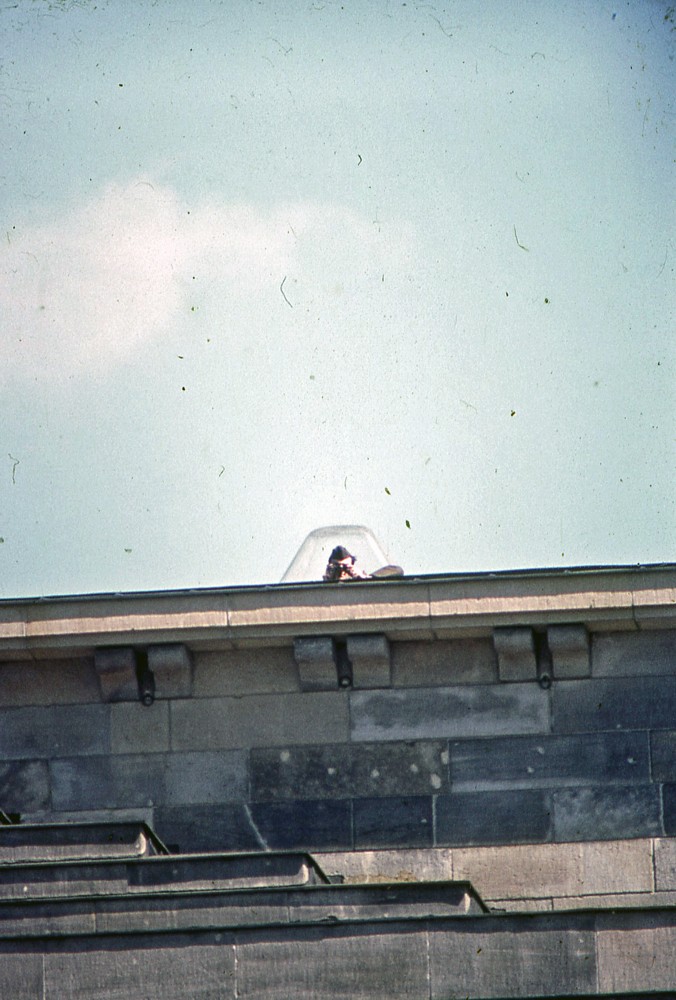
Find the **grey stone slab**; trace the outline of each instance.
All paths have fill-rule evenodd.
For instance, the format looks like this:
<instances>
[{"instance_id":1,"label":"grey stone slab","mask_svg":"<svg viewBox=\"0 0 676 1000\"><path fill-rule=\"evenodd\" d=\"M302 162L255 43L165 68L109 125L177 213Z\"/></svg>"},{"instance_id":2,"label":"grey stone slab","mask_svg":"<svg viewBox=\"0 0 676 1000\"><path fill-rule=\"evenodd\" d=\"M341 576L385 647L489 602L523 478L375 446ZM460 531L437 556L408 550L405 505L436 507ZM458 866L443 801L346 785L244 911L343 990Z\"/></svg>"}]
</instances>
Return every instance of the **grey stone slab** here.
<instances>
[{"instance_id":1,"label":"grey stone slab","mask_svg":"<svg viewBox=\"0 0 676 1000\"><path fill-rule=\"evenodd\" d=\"M209 854L198 857L184 857L177 855L126 865L129 891L152 892L179 892L221 889L249 889L296 886L321 883L326 880L321 871L307 854L301 854L261 852L256 854Z\"/></svg>"},{"instance_id":2,"label":"grey stone slab","mask_svg":"<svg viewBox=\"0 0 676 1000\"><path fill-rule=\"evenodd\" d=\"M426 927L423 923L410 928L397 923L384 929L376 927L331 928L298 928L272 938L264 933L237 935L237 994L239 999L264 1000L361 1000L390 1000L409 997L417 1000L428 995L426 943Z\"/></svg>"},{"instance_id":3,"label":"grey stone slab","mask_svg":"<svg viewBox=\"0 0 676 1000\"><path fill-rule=\"evenodd\" d=\"M549 731L549 693L532 684L461 686L445 688L368 691L355 691L350 694L352 739L356 741L407 740L537 733Z\"/></svg>"},{"instance_id":4,"label":"grey stone slab","mask_svg":"<svg viewBox=\"0 0 676 1000\"><path fill-rule=\"evenodd\" d=\"M554 732L576 732L629 729L673 729L676 713L676 677L645 677L622 677L555 682L551 690L553 727Z\"/></svg>"},{"instance_id":5,"label":"grey stone slab","mask_svg":"<svg viewBox=\"0 0 676 1000\"><path fill-rule=\"evenodd\" d=\"M276 801L295 799L301 796L313 799L351 798L353 785L353 767L352 748L347 744L333 744L335 745L280 748L254 748L250 753L251 800Z\"/></svg>"},{"instance_id":6,"label":"grey stone slab","mask_svg":"<svg viewBox=\"0 0 676 1000\"><path fill-rule=\"evenodd\" d=\"M656 732L651 734L651 755L653 780L659 782L671 782L676 781L676 730Z\"/></svg>"},{"instance_id":7,"label":"grey stone slab","mask_svg":"<svg viewBox=\"0 0 676 1000\"><path fill-rule=\"evenodd\" d=\"M161 806L154 809L154 824L156 832L170 849L183 853L194 853L206 851L226 852L233 851L253 851L264 850L266 846L256 828L250 812L243 803L222 803L213 805L179 806Z\"/></svg>"},{"instance_id":8,"label":"grey stone slab","mask_svg":"<svg viewBox=\"0 0 676 1000\"><path fill-rule=\"evenodd\" d=\"M292 648L267 648L247 649L218 652L195 652L194 658L193 696L197 698L248 695L253 694L298 692L300 688L298 668L293 657Z\"/></svg>"},{"instance_id":9,"label":"grey stone slab","mask_svg":"<svg viewBox=\"0 0 676 1000\"><path fill-rule=\"evenodd\" d=\"M552 787L580 785L650 783L650 764L647 733L610 732L560 736L522 737L500 737L492 739L455 741L450 744L450 764L453 790L491 791L505 788Z\"/></svg>"},{"instance_id":10,"label":"grey stone slab","mask_svg":"<svg viewBox=\"0 0 676 1000\"><path fill-rule=\"evenodd\" d=\"M456 847L452 850L453 864L453 878L468 878L484 899L558 898L596 895L647 892L653 889L652 840L646 839L585 842L525 844L513 843L483 847Z\"/></svg>"},{"instance_id":11,"label":"grey stone slab","mask_svg":"<svg viewBox=\"0 0 676 1000\"><path fill-rule=\"evenodd\" d=\"M592 645L592 674L597 677L637 675L676 675L676 629L658 629L646 631L605 633L594 635Z\"/></svg>"},{"instance_id":12,"label":"grey stone slab","mask_svg":"<svg viewBox=\"0 0 676 1000\"><path fill-rule=\"evenodd\" d=\"M438 797L435 801L435 845L484 845L532 842L541 842L551 838L551 820L548 794L540 790L511 790L500 792L460 792Z\"/></svg>"},{"instance_id":13,"label":"grey stone slab","mask_svg":"<svg viewBox=\"0 0 676 1000\"><path fill-rule=\"evenodd\" d=\"M43 955L38 953L29 954L10 954L4 951L0 953L0 996L9 1000L43 1000L44 995L43 970Z\"/></svg>"},{"instance_id":14,"label":"grey stone slab","mask_svg":"<svg viewBox=\"0 0 676 1000\"><path fill-rule=\"evenodd\" d=\"M111 750L113 754L155 753L169 751L169 707L166 701L156 701L147 707L138 700L134 702L121 702L110 705L110 730Z\"/></svg>"},{"instance_id":15,"label":"grey stone slab","mask_svg":"<svg viewBox=\"0 0 676 1000\"><path fill-rule=\"evenodd\" d=\"M676 783L670 783L664 785L662 790L664 830L667 835L672 836L676 836Z\"/></svg>"},{"instance_id":16,"label":"grey stone slab","mask_svg":"<svg viewBox=\"0 0 676 1000\"><path fill-rule=\"evenodd\" d=\"M92 656L87 658L55 659L37 661L0 662L0 705L6 707L15 706L97 703L101 700L98 679L94 668Z\"/></svg>"},{"instance_id":17,"label":"grey stone slab","mask_svg":"<svg viewBox=\"0 0 676 1000\"><path fill-rule=\"evenodd\" d=\"M164 801L168 804L173 805L240 801L246 798L248 789L247 761L245 751L234 750L232 751L214 751L170 754L165 759L165 780Z\"/></svg>"},{"instance_id":18,"label":"grey stone slab","mask_svg":"<svg viewBox=\"0 0 676 1000\"><path fill-rule=\"evenodd\" d=\"M4 902L15 900L38 900L47 898L54 911L58 897L113 893L121 894L128 891L126 862L110 864L94 864L87 862L68 862L58 858L59 864L45 863L48 859L44 856L32 864L12 864L3 869L0 885L0 899Z\"/></svg>"},{"instance_id":19,"label":"grey stone slab","mask_svg":"<svg viewBox=\"0 0 676 1000\"><path fill-rule=\"evenodd\" d=\"M109 705L89 705L15 708L0 710L0 760L97 754L107 753L109 749Z\"/></svg>"},{"instance_id":20,"label":"grey stone slab","mask_svg":"<svg viewBox=\"0 0 676 1000\"><path fill-rule=\"evenodd\" d=\"M95 917L88 904L81 904L65 911L50 902L45 905L31 905L11 903L0 903L0 937L7 939L18 939L37 936L63 937L76 934L92 934L96 928Z\"/></svg>"},{"instance_id":21,"label":"grey stone slab","mask_svg":"<svg viewBox=\"0 0 676 1000\"><path fill-rule=\"evenodd\" d=\"M47 763L43 761L17 761L0 764L0 807L6 812L17 812L22 813L48 808L50 799Z\"/></svg>"},{"instance_id":22,"label":"grey stone slab","mask_svg":"<svg viewBox=\"0 0 676 1000\"><path fill-rule=\"evenodd\" d=\"M138 896L121 900L113 899L99 900L94 903L97 930L101 933L139 933L151 931L233 929L242 926L289 923L289 901L284 893L259 890L253 896L245 891L206 894L192 893L144 897Z\"/></svg>"},{"instance_id":23,"label":"grey stone slab","mask_svg":"<svg viewBox=\"0 0 676 1000\"><path fill-rule=\"evenodd\" d=\"M97 824L78 819L60 824L29 824L23 823L0 827L0 863L14 866L30 862L62 862L75 859L136 859L152 855L160 848L154 834L140 822L105 822Z\"/></svg>"},{"instance_id":24,"label":"grey stone slab","mask_svg":"<svg viewBox=\"0 0 676 1000\"><path fill-rule=\"evenodd\" d=\"M408 848L421 847L431 847L433 843L433 808L431 796L409 796L411 797L355 799L353 803L354 827L354 849L404 847Z\"/></svg>"},{"instance_id":25,"label":"grey stone slab","mask_svg":"<svg viewBox=\"0 0 676 1000\"><path fill-rule=\"evenodd\" d=\"M169 897L221 890L263 889L322 883L325 879L306 854L277 854L262 852L257 854L186 856L176 855L134 859L83 861L66 860L50 856L48 860L59 860L59 864L44 864L48 859L44 854L32 864L5 864L0 882L0 899L4 901L49 899L53 904L59 897L88 896L123 896L159 894L166 900L167 910L173 905Z\"/></svg>"},{"instance_id":26,"label":"grey stone slab","mask_svg":"<svg viewBox=\"0 0 676 1000\"><path fill-rule=\"evenodd\" d=\"M676 839L666 839L662 838L655 841L654 848L655 888L658 892L676 890Z\"/></svg>"},{"instance_id":27,"label":"grey stone slab","mask_svg":"<svg viewBox=\"0 0 676 1000\"><path fill-rule=\"evenodd\" d=\"M446 741L430 741L392 742L368 744L354 744L352 748L353 778L353 794L358 797L395 796L400 795L409 796L445 793L450 789L448 774L448 745Z\"/></svg>"},{"instance_id":28,"label":"grey stone slab","mask_svg":"<svg viewBox=\"0 0 676 1000\"><path fill-rule=\"evenodd\" d=\"M173 945L166 941L153 942L154 946L142 947L133 938L123 937L106 945L51 952L45 955L44 966L45 990L41 1000L134 1000L225 1000L235 997L235 967L234 948L231 937L223 934L220 940L206 946L190 941L189 948L182 942Z\"/></svg>"},{"instance_id":29,"label":"grey stone slab","mask_svg":"<svg viewBox=\"0 0 676 1000\"><path fill-rule=\"evenodd\" d=\"M598 991L614 996L619 996L631 991L636 991L645 996L654 991L669 991L667 995L671 997L676 986L676 916L673 910L618 915L598 915L596 919L597 933Z\"/></svg>"},{"instance_id":30,"label":"grey stone slab","mask_svg":"<svg viewBox=\"0 0 676 1000\"><path fill-rule=\"evenodd\" d=\"M552 793L552 802L555 840L560 841L599 840L659 836L661 832L659 789L654 785L609 788L600 786L556 791Z\"/></svg>"},{"instance_id":31,"label":"grey stone slab","mask_svg":"<svg viewBox=\"0 0 676 1000\"><path fill-rule=\"evenodd\" d=\"M226 749L266 746L281 746L348 742L349 724L347 694L341 691L292 694L273 694L236 698L192 699L172 702L170 706L171 742L173 750Z\"/></svg>"},{"instance_id":32,"label":"grey stone slab","mask_svg":"<svg viewBox=\"0 0 676 1000\"><path fill-rule=\"evenodd\" d=\"M351 847L353 842L352 833L352 815L351 802L343 800L298 800L290 802L253 803L246 808L261 845L267 850L318 850Z\"/></svg>"},{"instance_id":33,"label":"grey stone slab","mask_svg":"<svg viewBox=\"0 0 676 1000\"><path fill-rule=\"evenodd\" d=\"M392 669L392 682L394 686L405 687L446 687L459 684L490 684L498 681L497 657L491 639L477 638L478 639L394 642L391 647Z\"/></svg>"},{"instance_id":34,"label":"grey stone slab","mask_svg":"<svg viewBox=\"0 0 676 1000\"><path fill-rule=\"evenodd\" d=\"M308 798L339 798L429 794L449 790L447 745L445 741L424 741L322 746L318 747L293 747L282 749L253 749L250 756L251 794L253 800L281 800L297 798L301 794Z\"/></svg>"},{"instance_id":35,"label":"grey stone slab","mask_svg":"<svg viewBox=\"0 0 676 1000\"><path fill-rule=\"evenodd\" d=\"M515 917L473 919L455 925L431 924L429 935L429 952L431 996L435 1000L470 997L497 998L535 996L561 997L569 994L596 994L596 973L595 940L593 918L579 915L574 919L544 915L530 917L527 924Z\"/></svg>"},{"instance_id":36,"label":"grey stone slab","mask_svg":"<svg viewBox=\"0 0 676 1000\"><path fill-rule=\"evenodd\" d=\"M149 806L165 802L166 798L163 755L97 756L82 758L70 758L51 761L49 766L52 792L52 802L55 810L85 810L105 808L127 808L135 806Z\"/></svg>"}]
</instances>

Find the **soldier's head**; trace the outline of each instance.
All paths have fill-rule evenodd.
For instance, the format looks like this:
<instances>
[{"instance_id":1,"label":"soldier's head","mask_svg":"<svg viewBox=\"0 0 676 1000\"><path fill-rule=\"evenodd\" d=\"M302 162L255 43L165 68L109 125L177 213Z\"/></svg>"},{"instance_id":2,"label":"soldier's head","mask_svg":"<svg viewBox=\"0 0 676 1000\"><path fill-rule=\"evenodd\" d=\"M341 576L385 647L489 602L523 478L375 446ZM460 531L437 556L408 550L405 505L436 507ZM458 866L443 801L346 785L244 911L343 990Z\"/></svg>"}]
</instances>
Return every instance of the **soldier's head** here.
<instances>
[{"instance_id":1,"label":"soldier's head","mask_svg":"<svg viewBox=\"0 0 676 1000\"><path fill-rule=\"evenodd\" d=\"M332 562L342 562L349 559L351 563L354 563L355 559L344 546L338 545L332 550L329 561Z\"/></svg>"}]
</instances>

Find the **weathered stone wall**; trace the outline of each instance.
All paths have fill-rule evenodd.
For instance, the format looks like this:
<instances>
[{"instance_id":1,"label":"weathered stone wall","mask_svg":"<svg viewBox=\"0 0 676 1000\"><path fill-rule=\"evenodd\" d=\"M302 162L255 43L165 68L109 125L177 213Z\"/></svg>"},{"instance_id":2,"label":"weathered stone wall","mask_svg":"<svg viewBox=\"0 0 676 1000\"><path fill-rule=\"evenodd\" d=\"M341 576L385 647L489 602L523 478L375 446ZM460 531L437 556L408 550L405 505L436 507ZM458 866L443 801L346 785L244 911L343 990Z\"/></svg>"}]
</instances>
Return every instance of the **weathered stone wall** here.
<instances>
[{"instance_id":1,"label":"weathered stone wall","mask_svg":"<svg viewBox=\"0 0 676 1000\"><path fill-rule=\"evenodd\" d=\"M352 665L362 670L351 688L340 689L335 676L322 675L322 648L307 653L290 644L256 649L192 651L188 680L176 681L176 647L170 647L171 687L163 690L160 670L155 703L142 706L135 689L121 701L102 701L112 689L92 656L0 663L0 808L29 820L139 817L152 824L163 839L183 851L299 848L331 852L454 849L454 877L476 878L477 865L461 864L458 850L540 844L532 857L546 857L547 845L636 839L643 847L637 878L618 892L676 891L673 855L655 882L654 845L676 834L676 630L601 632L577 638L574 625L564 635L565 656L554 633L546 657L532 645L531 629L498 629L499 635L451 640L392 642L384 659L373 636L352 647ZM510 898L514 893L487 885L489 898ZM558 896L550 889L528 895L545 900ZM612 893L612 881L594 891Z\"/></svg>"}]
</instances>

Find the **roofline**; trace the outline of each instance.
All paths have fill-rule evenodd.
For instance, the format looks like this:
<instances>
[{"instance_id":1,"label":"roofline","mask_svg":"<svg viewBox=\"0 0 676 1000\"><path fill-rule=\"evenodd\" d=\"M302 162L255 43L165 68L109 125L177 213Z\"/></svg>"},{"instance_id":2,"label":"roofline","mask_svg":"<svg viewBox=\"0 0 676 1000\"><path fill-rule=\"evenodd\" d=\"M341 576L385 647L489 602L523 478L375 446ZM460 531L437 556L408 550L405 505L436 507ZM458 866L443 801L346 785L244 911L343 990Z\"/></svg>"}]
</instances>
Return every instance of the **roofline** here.
<instances>
[{"instance_id":1,"label":"roofline","mask_svg":"<svg viewBox=\"0 0 676 1000\"><path fill-rule=\"evenodd\" d=\"M88 654L101 646L183 643L193 648L228 649L266 645L290 645L298 636L382 633L395 640L425 640L490 635L495 627L521 625L543 628L553 624L582 623L591 631L676 627L676 564L656 564L648 566L521 570L486 573L432 575L333 584L301 583L255 586L0 600L0 659L37 658Z\"/></svg>"}]
</instances>

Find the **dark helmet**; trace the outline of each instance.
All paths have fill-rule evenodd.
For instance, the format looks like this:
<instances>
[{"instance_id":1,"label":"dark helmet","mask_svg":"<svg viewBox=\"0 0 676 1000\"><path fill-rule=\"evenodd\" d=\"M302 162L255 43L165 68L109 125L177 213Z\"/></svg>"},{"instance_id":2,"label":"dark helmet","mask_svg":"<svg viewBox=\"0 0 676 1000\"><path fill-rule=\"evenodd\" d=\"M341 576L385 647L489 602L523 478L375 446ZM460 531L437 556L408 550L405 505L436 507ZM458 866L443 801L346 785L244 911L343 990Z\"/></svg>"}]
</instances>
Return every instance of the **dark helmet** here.
<instances>
[{"instance_id":1,"label":"dark helmet","mask_svg":"<svg viewBox=\"0 0 676 1000\"><path fill-rule=\"evenodd\" d=\"M341 561L348 558L354 559L353 558L347 549L341 545L337 545L331 553L329 561L334 562Z\"/></svg>"}]
</instances>

